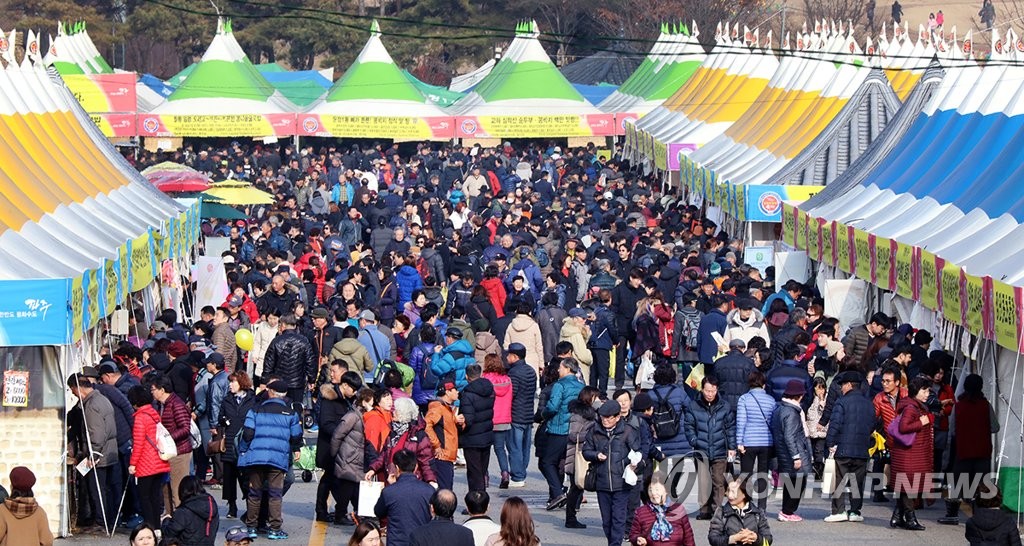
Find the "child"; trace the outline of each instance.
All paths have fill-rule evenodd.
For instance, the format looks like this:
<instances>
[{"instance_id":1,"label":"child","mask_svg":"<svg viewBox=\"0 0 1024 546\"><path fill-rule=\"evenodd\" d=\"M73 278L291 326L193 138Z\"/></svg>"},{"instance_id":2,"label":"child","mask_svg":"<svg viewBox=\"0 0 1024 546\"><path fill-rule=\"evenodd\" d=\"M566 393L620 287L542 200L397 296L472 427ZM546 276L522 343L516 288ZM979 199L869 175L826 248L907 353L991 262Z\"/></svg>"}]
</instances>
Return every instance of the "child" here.
<instances>
[{"instance_id":1,"label":"child","mask_svg":"<svg viewBox=\"0 0 1024 546\"><path fill-rule=\"evenodd\" d=\"M812 466L816 480L821 480L824 467L825 439L828 427L820 425L819 421L825 406L827 390L825 378L818 376L813 379L814 397L806 413L806 426L811 440L813 455L813 462Z\"/></svg>"}]
</instances>

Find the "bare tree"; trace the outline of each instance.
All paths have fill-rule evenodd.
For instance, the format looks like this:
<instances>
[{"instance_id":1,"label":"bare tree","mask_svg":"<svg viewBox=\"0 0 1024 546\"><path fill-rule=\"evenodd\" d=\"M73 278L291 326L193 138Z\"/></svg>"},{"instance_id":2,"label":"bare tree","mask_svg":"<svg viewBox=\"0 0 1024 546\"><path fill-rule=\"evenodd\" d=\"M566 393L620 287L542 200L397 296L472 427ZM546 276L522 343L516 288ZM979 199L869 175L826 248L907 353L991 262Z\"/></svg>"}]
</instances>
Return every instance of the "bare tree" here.
<instances>
[{"instance_id":1,"label":"bare tree","mask_svg":"<svg viewBox=\"0 0 1024 546\"><path fill-rule=\"evenodd\" d=\"M817 20L836 21L851 21L856 25L862 24L865 20L866 0L804 0L804 8L806 19L809 23Z\"/></svg>"}]
</instances>

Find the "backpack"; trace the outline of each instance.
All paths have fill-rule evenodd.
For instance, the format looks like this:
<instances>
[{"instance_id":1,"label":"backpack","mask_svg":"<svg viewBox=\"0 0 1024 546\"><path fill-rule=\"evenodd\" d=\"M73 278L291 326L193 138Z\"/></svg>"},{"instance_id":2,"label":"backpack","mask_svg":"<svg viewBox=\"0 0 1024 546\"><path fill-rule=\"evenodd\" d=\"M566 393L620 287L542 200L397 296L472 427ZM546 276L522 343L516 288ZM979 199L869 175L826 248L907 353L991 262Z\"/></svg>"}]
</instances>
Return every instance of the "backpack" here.
<instances>
[{"instance_id":1,"label":"backpack","mask_svg":"<svg viewBox=\"0 0 1024 546\"><path fill-rule=\"evenodd\" d=\"M679 432L679 423L680 419L676 410L671 404L668 397L663 398L654 388L651 391L655 399L654 410L651 419L652 424L654 428L655 437L660 440L665 440L675 437ZM669 390L669 394L674 389L679 388L675 385L672 385Z\"/></svg>"},{"instance_id":2,"label":"backpack","mask_svg":"<svg viewBox=\"0 0 1024 546\"><path fill-rule=\"evenodd\" d=\"M542 246L538 246L535 252L538 267L547 267L550 263L550 257L546 249Z\"/></svg>"},{"instance_id":3,"label":"backpack","mask_svg":"<svg viewBox=\"0 0 1024 546\"><path fill-rule=\"evenodd\" d=\"M681 336L682 338L681 342L685 343L684 349L694 350L697 346L698 340L698 334L700 323L700 317L698 316L697 321L693 320L691 316L685 313L678 313L678 315L682 315Z\"/></svg>"}]
</instances>

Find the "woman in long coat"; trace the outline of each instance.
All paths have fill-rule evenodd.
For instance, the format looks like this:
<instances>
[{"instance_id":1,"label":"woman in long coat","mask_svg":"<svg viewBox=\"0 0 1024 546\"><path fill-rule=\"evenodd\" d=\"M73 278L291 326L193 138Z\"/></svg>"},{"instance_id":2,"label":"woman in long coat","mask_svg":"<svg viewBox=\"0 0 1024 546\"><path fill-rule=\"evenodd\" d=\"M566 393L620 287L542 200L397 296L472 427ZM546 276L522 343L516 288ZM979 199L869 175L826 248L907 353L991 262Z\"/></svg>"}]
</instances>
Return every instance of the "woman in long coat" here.
<instances>
[{"instance_id":1,"label":"woman in long coat","mask_svg":"<svg viewBox=\"0 0 1024 546\"><path fill-rule=\"evenodd\" d=\"M908 397L901 399L897 407L898 431L903 434L916 434L913 443L907 448L894 439L890 448L891 458L891 474L895 482L894 490L898 495L898 500L890 522L890 527L900 527L910 530L925 530L918 521L915 512L915 503L929 487L928 474L932 472L934 435L933 418L925 403L930 393L930 380L925 377L916 377L910 383L908 389Z\"/></svg>"}]
</instances>

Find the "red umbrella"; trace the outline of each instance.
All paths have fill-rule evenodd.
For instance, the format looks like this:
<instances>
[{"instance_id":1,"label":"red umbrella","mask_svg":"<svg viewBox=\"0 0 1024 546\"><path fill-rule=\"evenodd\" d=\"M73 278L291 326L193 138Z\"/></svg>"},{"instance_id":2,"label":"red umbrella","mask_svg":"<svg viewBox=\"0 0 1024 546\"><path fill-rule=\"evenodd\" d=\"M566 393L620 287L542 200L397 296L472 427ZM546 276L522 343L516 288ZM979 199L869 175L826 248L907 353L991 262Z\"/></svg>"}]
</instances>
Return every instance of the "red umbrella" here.
<instances>
[{"instance_id":1,"label":"red umbrella","mask_svg":"<svg viewBox=\"0 0 1024 546\"><path fill-rule=\"evenodd\" d=\"M146 169L142 173L153 185L163 192L201 192L210 188L211 178L205 174L183 165L165 162Z\"/></svg>"}]
</instances>

